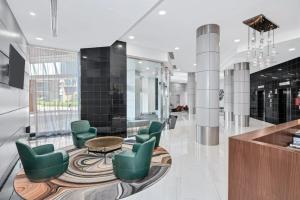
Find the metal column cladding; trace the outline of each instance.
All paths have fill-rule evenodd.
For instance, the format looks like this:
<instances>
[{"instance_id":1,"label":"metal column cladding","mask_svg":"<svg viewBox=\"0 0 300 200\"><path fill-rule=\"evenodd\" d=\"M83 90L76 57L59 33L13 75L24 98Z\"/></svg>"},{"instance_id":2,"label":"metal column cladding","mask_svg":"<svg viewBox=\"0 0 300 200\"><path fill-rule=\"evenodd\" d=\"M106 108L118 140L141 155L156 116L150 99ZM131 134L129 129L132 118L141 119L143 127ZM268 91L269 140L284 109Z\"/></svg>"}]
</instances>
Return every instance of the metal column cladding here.
<instances>
[{"instance_id":1,"label":"metal column cladding","mask_svg":"<svg viewBox=\"0 0 300 200\"><path fill-rule=\"evenodd\" d=\"M196 109L197 137L197 141L205 145L219 145L219 85L220 51L219 43L220 41L220 30L219 25L215 24L208 24L202 26L197 29L196 43L196 55L197 63L195 77L196 75Z\"/></svg>"}]
</instances>

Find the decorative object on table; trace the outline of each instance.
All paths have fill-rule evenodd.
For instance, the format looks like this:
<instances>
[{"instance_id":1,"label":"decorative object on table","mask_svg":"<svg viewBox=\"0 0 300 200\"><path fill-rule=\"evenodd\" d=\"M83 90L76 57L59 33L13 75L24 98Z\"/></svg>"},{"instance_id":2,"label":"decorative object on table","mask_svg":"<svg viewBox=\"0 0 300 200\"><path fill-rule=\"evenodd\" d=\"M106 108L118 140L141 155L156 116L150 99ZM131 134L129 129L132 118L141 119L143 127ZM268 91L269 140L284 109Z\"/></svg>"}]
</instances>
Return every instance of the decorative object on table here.
<instances>
[{"instance_id":1,"label":"decorative object on table","mask_svg":"<svg viewBox=\"0 0 300 200\"><path fill-rule=\"evenodd\" d=\"M20 159L24 168L25 173L28 179L35 182L45 181L59 176L64 173L67 169L69 164L69 156L64 150L60 150L54 151L54 147L52 144L48 144L32 148L25 144L19 141L16 141L16 144Z\"/></svg>"},{"instance_id":2,"label":"decorative object on table","mask_svg":"<svg viewBox=\"0 0 300 200\"><path fill-rule=\"evenodd\" d=\"M74 145L78 148L83 148L86 141L96 137L97 135L97 129L93 127L91 127L89 121L85 120L78 120L80 121L75 121L71 123L72 136Z\"/></svg>"},{"instance_id":3,"label":"decorative object on table","mask_svg":"<svg viewBox=\"0 0 300 200\"><path fill-rule=\"evenodd\" d=\"M78 149L72 145L63 148L70 155L70 163L67 171L58 178L43 182L31 182L25 175L23 170L20 171L15 178L14 183L15 190L18 195L24 199L62 199L66 200L81 199L80 197L89 197L94 196L101 200L111 200L124 198L144 190L157 182L167 173L171 166L171 156L164 148L160 147L156 148L153 152L150 171L148 176L141 180L128 183L116 178L113 172L113 167L111 163L111 159L107 158L107 164L104 164L104 158L91 153L88 154L86 148ZM133 145L123 144L122 149L130 151Z\"/></svg>"},{"instance_id":4,"label":"decorative object on table","mask_svg":"<svg viewBox=\"0 0 300 200\"><path fill-rule=\"evenodd\" d=\"M258 66L260 70L261 69L268 67L272 64L276 63L275 58L277 53L274 41L274 30L280 27L268 19L262 14L251 18L242 22L248 26L248 44L247 61L252 63L254 67ZM256 35L258 31L258 36ZM267 36L264 35L267 34ZM266 53L265 49L266 47Z\"/></svg>"},{"instance_id":5,"label":"decorative object on table","mask_svg":"<svg viewBox=\"0 0 300 200\"><path fill-rule=\"evenodd\" d=\"M123 138L119 137L109 136L105 136L107 137L100 137L91 139L85 142L85 146L88 148L88 152L91 152L97 154L95 155L100 154L104 155L104 162L106 165L106 155L109 153L111 153L118 150L121 150L123 141Z\"/></svg>"},{"instance_id":6,"label":"decorative object on table","mask_svg":"<svg viewBox=\"0 0 300 200\"><path fill-rule=\"evenodd\" d=\"M158 147L159 145L161 134L161 133L163 129L163 124L160 122L156 121L152 121L149 127L150 128L143 128L139 129L138 134L134 137L136 137L136 142L139 143L143 143L147 141L153 137L155 137L156 138L155 147Z\"/></svg>"},{"instance_id":7,"label":"decorative object on table","mask_svg":"<svg viewBox=\"0 0 300 200\"><path fill-rule=\"evenodd\" d=\"M141 179L145 177L149 174L151 160L154 147L155 143L155 137L153 137L149 140L141 144L138 143L134 144L132 150L128 151L123 151L118 154L114 155L112 160L113 166L114 175L122 180L136 180Z\"/></svg>"}]
</instances>

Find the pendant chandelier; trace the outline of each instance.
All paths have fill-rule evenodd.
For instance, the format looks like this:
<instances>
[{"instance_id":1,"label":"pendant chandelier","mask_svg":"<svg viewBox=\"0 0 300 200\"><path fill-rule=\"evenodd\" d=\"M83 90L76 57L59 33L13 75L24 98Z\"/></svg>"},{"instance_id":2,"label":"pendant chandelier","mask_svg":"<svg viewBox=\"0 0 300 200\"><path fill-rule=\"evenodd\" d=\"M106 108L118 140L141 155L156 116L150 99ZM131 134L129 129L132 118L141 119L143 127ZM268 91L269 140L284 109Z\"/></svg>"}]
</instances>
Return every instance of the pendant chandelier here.
<instances>
[{"instance_id":1,"label":"pendant chandelier","mask_svg":"<svg viewBox=\"0 0 300 200\"><path fill-rule=\"evenodd\" d=\"M253 64L251 65L260 69L268 67L272 64L276 63L275 58L277 53L274 41L274 30L280 27L274 23L261 14L261 15L256 16L246 20L242 22L248 26L248 40L247 61Z\"/></svg>"}]
</instances>

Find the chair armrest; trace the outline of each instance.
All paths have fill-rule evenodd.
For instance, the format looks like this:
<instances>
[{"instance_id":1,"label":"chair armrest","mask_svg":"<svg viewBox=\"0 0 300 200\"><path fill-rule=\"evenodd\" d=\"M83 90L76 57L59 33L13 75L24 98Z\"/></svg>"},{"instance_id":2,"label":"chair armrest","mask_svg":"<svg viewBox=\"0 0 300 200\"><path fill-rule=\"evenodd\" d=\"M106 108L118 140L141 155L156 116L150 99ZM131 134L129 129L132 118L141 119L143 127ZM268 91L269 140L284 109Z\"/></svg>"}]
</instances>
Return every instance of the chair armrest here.
<instances>
[{"instance_id":1,"label":"chair armrest","mask_svg":"<svg viewBox=\"0 0 300 200\"><path fill-rule=\"evenodd\" d=\"M141 145L140 143L135 143L133 146L132 150L133 152L137 152Z\"/></svg>"},{"instance_id":2,"label":"chair armrest","mask_svg":"<svg viewBox=\"0 0 300 200\"><path fill-rule=\"evenodd\" d=\"M97 134L97 128L93 127L90 127L89 130L90 134L91 133Z\"/></svg>"},{"instance_id":3,"label":"chair armrest","mask_svg":"<svg viewBox=\"0 0 300 200\"><path fill-rule=\"evenodd\" d=\"M32 148L32 149L37 155L41 155L50 153L54 151L54 147L53 144L47 144L39 146Z\"/></svg>"},{"instance_id":4,"label":"chair armrest","mask_svg":"<svg viewBox=\"0 0 300 200\"><path fill-rule=\"evenodd\" d=\"M154 137L158 137L161 133L162 132L155 132L150 134L150 138Z\"/></svg>"},{"instance_id":5,"label":"chair armrest","mask_svg":"<svg viewBox=\"0 0 300 200\"><path fill-rule=\"evenodd\" d=\"M138 131L138 135L147 134L149 134L149 128L140 128Z\"/></svg>"},{"instance_id":6,"label":"chair armrest","mask_svg":"<svg viewBox=\"0 0 300 200\"><path fill-rule=\"evenodd\" d=\"M63 163L63 156L61 152L54 152L46 154L43 155L39 155L35 156L36 162L37 160L37 164L36 168L44 168L49 167L54 165L58 165Z\"/></svg>"}]
</instances>

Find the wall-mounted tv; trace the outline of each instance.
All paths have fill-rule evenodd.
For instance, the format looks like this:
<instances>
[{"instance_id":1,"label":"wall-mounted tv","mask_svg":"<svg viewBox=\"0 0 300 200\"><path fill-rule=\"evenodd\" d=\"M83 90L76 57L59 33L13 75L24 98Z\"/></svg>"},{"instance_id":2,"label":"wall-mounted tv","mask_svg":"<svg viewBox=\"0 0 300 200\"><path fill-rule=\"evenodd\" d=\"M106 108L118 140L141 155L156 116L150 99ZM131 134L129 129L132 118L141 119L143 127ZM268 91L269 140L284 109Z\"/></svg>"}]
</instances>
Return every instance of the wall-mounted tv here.
<instances>
[{"instance_id":1,"label":"wall-mounted tv","mask_svg":"<svg viewBox=\"0 0 300 200\"><path fill-rule=\"evenodd\" d=\"M9 59L4 53L0 51L0 83L7 84L9 84Z\"/></svg>"},{"instance_id":2,"label":"wall-mounted tv","mask_svg":"<svg viewBox=\"0 0 300 200\"><path fill-rule=\"evenodd\" d=\"M9 56L9 85L18 88L23 89L24 85L24 78L25 64L25 60L12 45L10 45Z\"/></svg>"}]
</instances>

